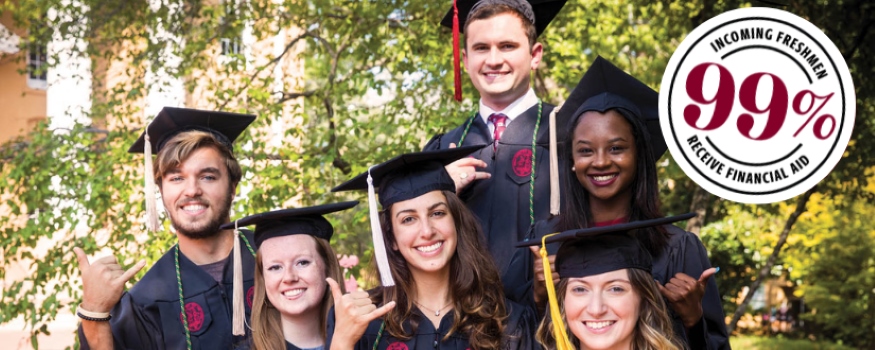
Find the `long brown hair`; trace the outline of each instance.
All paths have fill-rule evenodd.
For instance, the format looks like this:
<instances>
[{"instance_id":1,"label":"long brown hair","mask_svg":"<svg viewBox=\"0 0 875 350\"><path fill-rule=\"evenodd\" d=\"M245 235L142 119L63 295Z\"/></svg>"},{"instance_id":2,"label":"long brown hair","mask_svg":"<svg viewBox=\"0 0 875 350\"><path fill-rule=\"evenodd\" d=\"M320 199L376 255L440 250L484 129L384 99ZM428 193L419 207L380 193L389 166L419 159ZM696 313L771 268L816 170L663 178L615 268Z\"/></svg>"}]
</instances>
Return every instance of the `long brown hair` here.
<instances>
[{"instance_id":1,"label":"long brown hair","mask_svg":"<svg viewBox=\"0 0 875 350\"><path fill-rule=\"evenodd\" d=\"M643 270L631 268L627 269L630 282L634 291L641 299L638 319L633 333L632 350L679 350L685 348L674 332L673 325L668 313L667 307L651 274ZM556 341L554 337L553 328L557 323L552 320L548 312L542 320L536 333L536 340L547 349L556 349ZM566 334L572 335L567 326L566 314L564 304L569 279L564 278L559 281L556 292L562 320L558 324L565 328ZM574 335L570 340L576 348L580 348L580 340Z\"/></svg>"},{"instance_id":2,"label":"long brown hair","mask_svg":"<svg viewBox=\"0 0 875 350\"><path fill-rule=\"evenodd\" d=\"M270 303L266 295L265 284L263 272L263 261L260 249L256 254L256 263L253 301L251 318L252 338L251 338L253 349L258 350L285 350L286 348L283 332L280 312ZM326 276L331 278L338 282L341 290L345 293L340 266L335 253L327 241L307 235L316 242L317 251L322 260ZM327 319L328 313L333 305L333 298L331 290L326 286L325 293L321 301L320 323L321 337L326 338Z\"/></svg>"},{"instance_id":3,"label":"long brown hair","mask_svg":"<svg viewBox=\"0 0 875 350\"><path fill-rule=\"evenodd\" d=\"M454 220L458 241L455 253L449 262L451 278L449 282L450 295L453 300L453 325L444 339L448 338L457 331L468 336L471 349L496 349L501 346L507 312L499 273L487 251L479 223L471 212L453 192L442 191L447 201L448 208ZM415 294L415 283L406 261L400 252L390 249L395 243L389 206L381 212L381 223L391 270L396 286L379 288L372 298L376 304L381 305L385 301L396 301L396 307L385 316L385 328L392 337L404 340L410 339L413 334L406 333L404 329L404 321L409 321L414 335L419 325L423 320L412 312L414 306L413 301L409 296Z\"/></svg>"}]
</instances>

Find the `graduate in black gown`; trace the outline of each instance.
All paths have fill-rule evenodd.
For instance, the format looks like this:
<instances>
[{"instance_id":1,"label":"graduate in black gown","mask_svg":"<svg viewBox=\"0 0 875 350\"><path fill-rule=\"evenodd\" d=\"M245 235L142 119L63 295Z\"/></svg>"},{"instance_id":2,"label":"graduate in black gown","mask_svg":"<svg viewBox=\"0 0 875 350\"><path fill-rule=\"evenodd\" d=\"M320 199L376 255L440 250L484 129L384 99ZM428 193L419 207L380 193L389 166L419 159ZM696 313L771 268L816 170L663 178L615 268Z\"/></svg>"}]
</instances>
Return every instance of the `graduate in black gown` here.
<instances>
[{"instance_id":1,"label":"graduate in black gown","mask_svg":"<svg viewBox=\"0 0 875 350\"><path fill-rule=\"evenodd\" d=\"M255 116L165 107L129 151L136 153L146 152L146 172L152 172L150 153L154 150L158 155L154 169L154 183L160 190L165 210L180 242L166 252L129 291L124 292L125 283L145 264L139 264L125 272L112 256L89 262L81 248L76 249L83 281L83 300L76 313L80 316L79 341L83 349L207 349L247 348L249 335L243 324L249 318L251 299L245 300L245 293L251 294L253 286L254 252L249 247L253 238L251 232L238 233L218 228L228 222L231 203L242 174L232 150L232 142L254 120ZM147 181L147 201L151 184ZM231 307L236 298L238 307Z\"/></svg>"},{"instance_id":2,"label":"graduate in black gown","mask_svg":"<svg viewBox=\"0 0 875 350\"><path fill-rule=\"evenodd\" d=\"M515 248L514 243L525 238L534 222L550 216L549 136L550 114L555 107L540 100L531 87L531 72L537 69L543 56L544 46L536 40L564 5L565 0L457 0L459 29L464 35L464 63L471 81L480 94L479 108L464 123L444 134L434 136L424 147L425 151L472 145L491 145L471 154L472 158L465 158L448 166L447 170L456 182L457 193L478 219L485 234L487 246L498 267L507 297L517 302L531 303L530 291L532 256L528 250ZM440 24L453 28L453 12L451 8ZM556 124L562 127L567 122L559 119Z\"/></svg>"},{"instance_id":3,"label":"graduate in black gown","mask_svg":"<svg viewBox=\"0 0 875 350\"><path fill-rule=\"evenodd\" d=\"M564 155L571 165L564 168L566 193L559 217L536 224L535 230L536 236L553 232L662 217L655 162L667 150L659 128L658 106L658 93L601 57L597 57L591 68L587 71L564 105L560 113L572 113L566 140L568 146ZM693 349L728 349L729 345L720 296L706 250L697 236L672 225L667 225L637 230L635 235L653 255L653 277L661 283L660 291L668 301L676 333Z\"/></svg>"},{"instance_id":4,"label":"graduate in black gown","mask_svg":"<svg viewBox=\"0 0 875 350\"><path fill-rule=\"evenodd\" d=\"M328 277L334 282L343 280L337 256L329 244L334 228L322 215L352 208L358 202L344 202L310 207L278 210L249 216L221 226L226 229L255 225L254 235L256 251L255 286L252 298L252 350L323 350L326 335L326 325L329 308L333 305L332 293L326 281Z\"/></svg>"},{"instance_id":5,"label":"graduate in black gown","mask_svg":"<svg viewBox=\"0 0 875 350\"><path fill-rule=\"evenodd\" d=\"M476 219L454 193L455 185L443 166L473 152L476 147L465 147L451 150L405 154L379 165L339 186L333 191L359 189L370 188L371 217L374 236L375 253L382 285L373 291L373 302L379 305L392 301L396 302L395 308L381 318L364 325L361 338L356 342L336 347L346 349L405 349L428 348L451 349L529 349L533 347L535 319L532 310L504 298L497 269L486 251ZM332 335L347 330L335 327L331 318L329 324L329 343L334 347ZM383 209L378 218L373 192L375 187L379 189L379 199Z\"/></svg>"},{"instance_id":6,"label":"graduate in black gown","mask_svg":"<svg viewBox=\"0 0 875 350\"><path fill-rule=\"evenodd\" d=\"M673 330L667 307L652 276L652 256L630 232L647 227L660 226L695 216L691 213L685 215L567 231L543 237L542 241L528 241L521 244L535 246L548 243L561 243L555 262L558 280L555 288L549 288L549 313L542 321L537 334L538 341L547 349L568 350L572 349L661 350L679 350L684 348ZM545 277L552 275L550 265L545 264ZM541 252L546 255L546 249L543 245Z\"/></svg>"}]
</instances>

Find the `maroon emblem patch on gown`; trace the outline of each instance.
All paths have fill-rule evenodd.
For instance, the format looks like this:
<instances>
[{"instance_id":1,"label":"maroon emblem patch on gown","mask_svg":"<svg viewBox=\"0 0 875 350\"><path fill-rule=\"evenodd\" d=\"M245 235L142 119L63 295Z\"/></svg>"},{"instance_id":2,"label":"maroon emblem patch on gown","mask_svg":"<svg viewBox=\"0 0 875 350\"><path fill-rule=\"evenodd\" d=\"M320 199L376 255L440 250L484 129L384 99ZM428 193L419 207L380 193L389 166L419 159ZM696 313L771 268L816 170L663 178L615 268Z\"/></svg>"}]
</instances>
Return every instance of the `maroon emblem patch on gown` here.
<instances>
[{"instance_id":1,"label":"maroon emblem patch on gown","mask_svg":"<svg viewBox=\"0 0 875 350\"><path fill-rule=\"evenodd\" d=\"M246 302L249 308L251 309L252 307L254 295L254 286L249 288L246 294Z\"/></svg>"},{"instance_id":2,"label":"maroon emblem patch on gown","mask_svg":"<svg viewBox=\"0 0 875 350\"><path fill-rule=\"evenodd\" d=\"M408 350L408 346L404 343L400 342L395 342L388 345L387 350Z\"/></svg>"},{"instance_id":3,"label":"maroon emblem patch on gown","mask_svg":"<svg viewBox=\"0 0 875 350\"><path fill-rule=\"evenodd\" d=\"M532 171L532 149L522 149L514 154L512 161L512 167L514 174L521 177L530 176Z\"/></svg>"},{"instance_id":4,"label":"maroon emblem patch on gown","mask_svg":"<svg viewBox=\"0 0 875 350\"><path fill-rule=\"evenodd\" d=\"M202 327L204 322L204 313L202 307L198 303L194 302L189 302L185 304L185 312L187 319L190 332L195 332L199 331ZM183 316L180 312L180 321L184 323Z\"/></svg>"}]
</instances>

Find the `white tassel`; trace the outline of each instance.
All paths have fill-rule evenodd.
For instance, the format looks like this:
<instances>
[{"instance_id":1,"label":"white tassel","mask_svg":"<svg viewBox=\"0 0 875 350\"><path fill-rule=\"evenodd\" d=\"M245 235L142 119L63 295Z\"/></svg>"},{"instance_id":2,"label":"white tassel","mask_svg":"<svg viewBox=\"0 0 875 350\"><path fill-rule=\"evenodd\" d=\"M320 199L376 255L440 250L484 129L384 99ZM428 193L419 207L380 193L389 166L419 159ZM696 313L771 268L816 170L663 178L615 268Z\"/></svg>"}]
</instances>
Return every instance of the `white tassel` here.
<instances>
[{"instance_id":1,"label":"white tassel","mask_svg":"<svg viewBox=\"0 0 875 350\"><path fill-rule=\"evenodd\" d=\"M558 153L557 146L556 123L556 115L563 105L561 104L552 110L549 116L549 137L550 147L549 151L550 165L550 214L554 216L559 214L560 208L560 188L558 170Z\"/></svg>"},{"instance_id":2,"label":"white tassel","mask_svg":"<svg viewBox=\"0 0 875 350\"><path fill-rule=\"evenodd\" d=\"M392 277L387 255L385 243L383 239L383 234L379 218L375 196L375 190L369 168L367 177L368 191L368 200L370 220L374 249L374 255L377 262L378 268L380 274L383 287L389 287L395 285L393 277Z\"/></svg>"},{"instance_id":3,"label":"white tassel","mask_svg":"<svg viewBox=\"0 0 875 350\"><path fill-rule=\"evenodd\" d=\"M232 335L239 336L245 335L245 313L244 304L243 285L242 264L240 238L238 236L238 232L236 225L238 221L235 221L234 241L233 284L232 309L233 307L232 324Z\"/></svg>"},{"instance_id":4,"label":"white tassel","mask_svg":"<svg viewBox=\"0 0 875 350\"><path fill-rule=\"evenodd\" d=\"M158 219L156 194L153 164L152 161L152 149L149 134L148 135L148 128L145 133L145 143L144 147L145 159L145 182L144 187L146 206L146 227L149 232L158 232L160 225Z\"/></svg>"}]
</instances>

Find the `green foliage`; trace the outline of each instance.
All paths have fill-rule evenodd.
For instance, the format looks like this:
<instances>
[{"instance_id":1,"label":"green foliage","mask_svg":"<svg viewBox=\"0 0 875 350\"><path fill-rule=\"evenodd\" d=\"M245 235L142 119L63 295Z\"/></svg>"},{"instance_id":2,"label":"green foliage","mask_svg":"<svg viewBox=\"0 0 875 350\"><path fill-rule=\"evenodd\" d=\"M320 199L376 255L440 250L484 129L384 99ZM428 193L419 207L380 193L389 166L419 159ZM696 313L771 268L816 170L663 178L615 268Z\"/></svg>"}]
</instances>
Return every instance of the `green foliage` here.
<instances>
[{"instance_id":1,"label":"green foliage","mask_svg":"<svg viewBox=\"0 0 875 350\"><path fill-rule=\"evenodd\" d=\"M854 348L838 344L822 341L814 341L803 339L788 339L780 336L774 337L738 336L730 337L730 343L733 349L760 350L850 350Z\"/></svg>"},{"instance_id":2,"label":"green foliage","mask_svg":"<svg viewBox=\"0 0 875 350\"><path fill-rule=\"evenodd\" d=\"M199 107L258 114L258 121L240 140L238 150L245 174L232 215L238 216L271 209L363 198L363 193L330 194L329 189L374 164L402 152L420 149L431 136L460 124L477 105L477 92L465 77L463 104L452 102L451 43L449 31L436 25L450 5L447 1L248 0L231 7L210 1L182 1L153 9L149 1L63 0L19 1L0 2L0 13L11 13L18 27L34 28L27 40L47 40L53 36L84 39L96 73L90 125L78 125L69 130L49 130L45 125L0 147L0 223L0 279L19 261L32 261L24 279L6 284L0 299L0 324L20 316L26 319L35 339L68 301L81 298L73 246L81 246L90 254L115 254L125 266L144 258L150 265L176 241L172 233L145 234L142 219L142 156L125 153L150 117L144 118L141 104L148 91L146 75L160 69L183 78L187 92ZM858 98L857 125L846 157L821 185L824 199L790 236L786 255L778 262L795 282L812 286L801 290L819 312L810 319L820 325L841 325L841 305L829 300L862 297L872 289L872 263L861 259L872 242L859 237L851 249L835 243L852 239L850 232L873 232L865 219L875 195L868 187L875 150L875 45L870 45L872 5L864 1L843 1L838 4L792 0L783 7L812 21L837 43L852 70ZM557 104L565 98L597 54L601 55L656 88L669 58L684 36L699 23L728 10L752 4L745 1L641 1L584 0L571 1L539 40L545 44L544 61L533 77L539 96ZM736 292L749 283L768 255L793 205L743 206L712 198L702 236L716 266L727 312L733 310ZM366 205L335 216L336 233L333 244L339 254L356 254L363 262L352 271L370 284L366 267L372 255ZM694 185L667 155L659 165L661 190L665 213L688 212ZM254 38L270 54L257 56L247 49L216 59L221 39ZM110 85L104 63L114 62L127 79ZM182 39L183 45L148 38L160 28ZM864 272L840 274L820 265L869 266ZM277 66L303 70L303 78L273 75ZM75 22L45 15L50 8L72 14ZM867 339L856 330L836 333L836 339ZM74 31L81 18L89 19L86 32ZM867 305L858 300L854 306L872 313L871 296ZM173 67L165 58L171 52L182 59ZM282 42L279 52L269 48L278 34ZM839 289L839 275L852 282Z\"/></svg>"},{"instance_id":3,"label":"green foliage","mask_svg":"<svg viewBox=\"0 0 875 350\"><path fill-rule=\"evenodd\" d=\"M711 223L702 229L701 236L704 245L709 249L711 265L720 267L720 272L717 276L725 313L730 314L734 313L738 302L737 297L744 287L749 286L757 272L763 265L771 252L773 243L777 238L782 222L782 216L764 215L763 211L755 206L732 205L728 210L727 216L723 220Z\"/></svg>"},{"instance_id":4,"label":"green foliage","mask_svg":"<svg viewBox=\"0 0 875 350\"><path fill-rule=\"evenodd\" d=\"M802 225L807 232L816 233L820 242L807 248L807 261L805 274L806 282L800 290L812 312L803 317L813 328L820 329L827 338L861 348L869 347L875 343L875 303L875 224L871 219L875 213L875 207L861 203L852 204L849 209L839 210L833 201L827 199L818 214L824 219L812 221Z\"/></svg>"}]
</instances>

